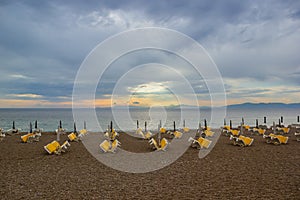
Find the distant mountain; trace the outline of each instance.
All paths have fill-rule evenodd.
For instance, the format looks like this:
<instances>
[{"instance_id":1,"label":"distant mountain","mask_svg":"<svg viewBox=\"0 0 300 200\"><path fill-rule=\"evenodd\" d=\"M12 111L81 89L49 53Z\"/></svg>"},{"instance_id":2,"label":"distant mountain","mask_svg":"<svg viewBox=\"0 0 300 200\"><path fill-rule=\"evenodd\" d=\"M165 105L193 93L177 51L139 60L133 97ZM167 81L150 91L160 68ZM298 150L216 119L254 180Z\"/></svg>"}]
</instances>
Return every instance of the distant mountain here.
<instances>
[{"instance_id":1,"label":"distant mountain","mask_svg":"<svg viewBox=\"0 0 300 200\"><path fill-rule=\"evenodd\" d=\"M300 103L293 103L289 104L281 103L245 103L241 104L238 104L228 105L227 108L299 108L300 110Z\"/></svg>"}]
</instances>

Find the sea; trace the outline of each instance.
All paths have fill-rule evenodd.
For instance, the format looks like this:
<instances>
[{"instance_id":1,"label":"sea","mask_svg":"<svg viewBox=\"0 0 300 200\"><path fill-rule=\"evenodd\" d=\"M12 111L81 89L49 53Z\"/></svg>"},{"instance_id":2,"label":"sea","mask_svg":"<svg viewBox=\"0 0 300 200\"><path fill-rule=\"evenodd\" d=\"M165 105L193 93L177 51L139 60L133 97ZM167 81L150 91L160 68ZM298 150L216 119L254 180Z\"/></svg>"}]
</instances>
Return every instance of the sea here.
<instances>
[{"instance_id":1,"label":"sea","mask_svg":"<svg viewBox=\"0 0 300 200\"><path fill-rule=\"evenodd\" d=\"M136 129L137 125L144 129L146 124L147 130L157 130L160 125L170 129L174 129L174 121L176 129L181 128L184 126L193 129L197 129L200 122L203 127L205 119L207 121L207 125L213 128L218 128L224 124L224 118L228 125L230 119L233 126L239 126L243 117L244 123L254 127L258 118L259 124L264 124L264 117L266 117L268 126L271 126L274 121L277 125L282 116L284 125L297 123L297 118L300 114L300 110L292 108L230 108L225 110L216 110L214 116L215 119L212 119L211 109L199 109L193 108L181 110L183 109L142 108L126 109L97 108L95 109L83 109L73 110L70 108L0 108L0 128L7 130L11 128L14 120L16 128L20 129L25 132L29 131L30 123L34 124L35 120L39 121L37 126L45 131L55 131L58 127L60 121L62 122L62 126L69 131L73 131L75 121L77 130L83 129L85 123L89 131L101 132L105 130L110 126L111 122L116 130L130 131Z\"/></svg>"}]
</instances>

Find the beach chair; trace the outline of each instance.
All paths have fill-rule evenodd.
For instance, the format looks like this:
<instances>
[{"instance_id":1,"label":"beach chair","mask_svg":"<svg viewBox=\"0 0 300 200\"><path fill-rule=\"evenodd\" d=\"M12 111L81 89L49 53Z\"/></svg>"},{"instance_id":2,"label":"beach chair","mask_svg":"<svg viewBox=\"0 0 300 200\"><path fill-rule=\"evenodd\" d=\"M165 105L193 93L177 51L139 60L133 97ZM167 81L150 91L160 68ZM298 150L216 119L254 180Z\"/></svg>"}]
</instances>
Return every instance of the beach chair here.
<instances>
[{"instance_id":1,"label":"beach chair","mask_svg":"<svg viewBox=\"0 0 300 200\"><path fill-rule=\"evenodd\" d=\"M140 137L144 138L144 134L142 128L138 128L136 131L136 134L142 136Z\"/></svg>"},{"instance_id":2,"label":"beach chair","mask_svg":"<svg viewBox=\"0 0 300 200\"><path fill-rule=\"evenodd\" d=\"M213 137L214 133L213 131L209 130L205 130L204 133L207 137Z\"/></svg>"},{"instance_id":3,"label":"beach chair","mask_svg":"<svg viewBox=\"0 0 300 200\"><path fill-rule=\"evenodd\" d=\"M144 139L149 139L154 135L149 131L148 131L144 134L142 130L142 128L138 128L136 131L136 134L139 135Z\"/></svg>"},{"instance_id":4,"label":"beach chair","mask_svg":"<svg viewBox=\"0 0 300 200\"><path fill-rule=\"evenodd\" d=\"M266 129L260 128L253 127L255 128L249 129L254 133L260 135L264 135L266 131Z\"/></svg>"},{"instance_id":5,"label":"beach chair","mask_svg":"<svg viewBox=\"0 0 300 200\"><path fill-rule=\"evenodd\" d=\"M145 135L144 133L144 139L149 139L154 135L149 131L147 131Z\"/></svg>"},{"instance_id":6,"label":"beach chair","mask_svg":"<svg viewBox=\"0 0 300 200\"><path fill-rule=\"evenodd\" d=\"M89 133L88 132L86 129L83 129L79 131L78 138L80 139Z\"/></svg>"},{"instance_id":7,"label":"beach chair","mask_svg":"<svg viewBox=\"0 0 300 200\"><path fill-rule=\"evenodd\" d=\"M221 132L227 136L230 136L230 130L231 130L229 125L223 125L225 126L221 127Z\"/></svg>"},{"instance_id":8,"label":"beach chair","mask_svg":"<svg viewBox=\"0 0 300 200\"><path fill-rule=\"evenodd\" d=\"M239 136L240 134L240 130L231 129L230 132L231 135L234 136Z\"/></svg>"},{"instance_id":9,"label":"beach chair","mask_svg":"<svg viewBox=\"0 0 300 200\"><path fill-rule=\"evenodd\" d=\"M80 140L79 137L78 138L74 132L73 132L69 134L68 137L70 142L74 141L78 142Z\"/></svg>"},{"instance_id":10,"label":"beach chair","mask_svg":"<svg viewBox=\"0 0 300 200\"><path fill-rule=\"evenodd\" d=\"M183 133L179 132L180 131L176 131L174 132L170 132L171 135L174 135L174 138L178 139L182 137Z\"/></svg>"},{"instance_id":11,"label":"beach chair","mask_svg":"<svg viewBox=\"0 0 300 200\"><path fill-rule=\"evenodd\" d=\"M154 138L153 138L149 140L149 144L153 146L153 150L154 149L158 151L166 151L167 147L169 143L168 143L167 139L163 138L160 143L160 145L158 144Z\"/></svg>"},{"instance_id":12,"label":"beach chair","mask_svg":"<svg viewBox=\"0 0 300 200\"><path fill-rule=\"evenodd\" d=\"M202 137L197 138L199 139L194 139L191 137L187 140L190 142L192 142L192 147L195 147L198 149L206 148L207 149L209 148L212 142L212 141L209 140ZM196 146L195 145L196 143Z\"/></svg>"},{"instance_id":13,"label":"beach chair","mask_svg":"<svg viewBox=\"0 0 300 200\"><path fill-rule=\"evenodd\" d=\"M167 132L166 128L162 127L160 129L160 133L166 133Z\"/></svg>"},{"instance_id":14,"label":"beach chair","mask_svg":"<svg viewBox=\"0 0 300 200\"><path fill-rule=\"evenodd\" d=\"M115 153L116 150L121 144L116 138L113 142L108 140L105 140L99 145L101 150L105 153L108 152Z\"/></svg>"},{"instance_id":15,"label":"beach chair","mask_svg":"<svg viewBox=\"0 0 300 200\"><path fill-rule=\"evenodd\" d=\"M250 126L248 125L243 125L243 128L248 131L250 130Z\"/></svg>"},{"instance_id":16,"label":"beach chair","mask_svg":"<svg viewBox=\"0 0 300 200\"><path fill-rule=\"evenodd\" d=\"M190 129L187 127L186 128L185 120L183 120L183 132L189 132Z\"/></svg>"},{"instance_id":17,"label":"beach chair","mask_svg":"<svg viewBox=\"0 0 300 200\"><path fill-rule=\"evenodd\" d=\"M20 129L16 129L15 126L15 121L13 121L13 124L11 129L7 130L6 134L7 132L7 135L17 134L22 130Z\"/></svg>"},{"instance_id":18,"label":"beach chair","mask_svg":"<svg viewBox=\"0 0 300 200\"><path fill-rule=\"evenodd\" d=\"M284 136L280 135L276 135L272 133L268 135L263 135L263 138L265 138L267 143L271 143L276 145L283 144L287 144L289 137Z\"/></svg>"},{"instance_id":19,"label":"beach chair","mask_svg":"<svg viewBox=\"0 0 300 200\"><path fill-rule=\"evenodd\" d=\"M21 140L23 143L34 142L32 141L38 142L40 137L41 137L41 132L33 132L32 128L32 124L30 121L30 129L29 133L25 134L26 135L21 136Z\"/></svg>"},{"instance_id":20,"label":"beach chair","mask_svg":"<svg viewBox=\"0 0 300 200\"><path fill-rule=\"evenodd\" d=\"M21 139L23 143L32 142L35 136L35 134L33 133L28 133L28 134L21 136Z\"/></svg>"},{"instance_id":21,"label":"beach chair","mask_svg":"<svg viewBox=\"0 0 300 200\"><path fill-rule=\"evenodd\" d=\"M234 145L238 145L242 147L249 146L251 146L254 140L253 138L247 137L242 135L236 136L231 135L230 138L230 140L232 140Z\"/></svg>"},{"instance_id":22,"label":"beach chair","mask_svg":"<svg viewBox=\"0 0 300 200\"><path fill-rule=\"evenodd\" d=\"M53 154L60 155L61 153L66 151L70 145L71 144L67 141L65 141L61 146L55 139L54 141L50 143L45 146L44 145L44 149L49 153L47 154Z\"/></svg>"},{"instance_id":23,"label":"beach chair","mask_svg":"<svg viewBox=\"0 0 300 200\"><path fill-rule=\"evenodd\" d=\"M290 129L291 128L285 127L276 127L276 130L280 133L284 133L285 134L289 133Z\"/></svg>"},{"instance_id":24,"label":"beach chair","mask_svg":"<svg viewBox=\"0 0 300 200\"><path fill-rule=\"evenodd\" d=\"M189 132L191 130L187 127L184 127L183 130L183 132Z\"/></svg>"},{"instance_id":25,"label":"beach chair","mask_svg":"<svg viewBox=\"0 0 300 200\"><path fill-rule=\"evenodd\" d=\"M119 135L113 128L112 131L108 130L105 132L104 136L108 139L112 141L116 139L117 135L118 137Z\"/></svg>"}]
</instances>

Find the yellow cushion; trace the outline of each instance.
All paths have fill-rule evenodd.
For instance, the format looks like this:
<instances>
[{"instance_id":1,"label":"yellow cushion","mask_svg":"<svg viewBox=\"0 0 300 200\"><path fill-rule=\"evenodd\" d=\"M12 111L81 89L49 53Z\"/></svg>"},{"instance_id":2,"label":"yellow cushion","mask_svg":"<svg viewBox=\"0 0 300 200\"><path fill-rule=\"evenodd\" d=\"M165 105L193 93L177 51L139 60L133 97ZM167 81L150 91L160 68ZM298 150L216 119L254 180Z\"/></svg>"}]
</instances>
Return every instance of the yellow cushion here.
<instances>
[{"instance_id":1,"label":"yellow cushion","mask_svg":"<svg viewBox=\"0 0 300 200\"><path fill-rule=\"evenodd\" d=\"M283 127L282 129L284 133L288 133L290 129L287 127Z\"/></svg>"},{"instance_id":2,"label":"yellow cushion","mask_svg":"<svg viewBox=\"0 0 300 200\"><path fill-rule=\"evenodd\" d=\"M152 134L149 130L144 136L145 139L150 139L152 135Z\"/></svg>"},{"instance_id":3,"label":"yellow cushion","mask_svg":"<svg viewBox=\"0 0 300 200\"><path fill-rule=\"evenodd\" d=\"M60 146L60 144L56 141L54 141L50 143L45 146L44 147L45 150L50 154L51 154L57 150Z\"/></svg>"},{"instance_id":4,"label":"yellow cushion","mask_svg":"<svg viewBox=\"0 0 300 200\"><path fill-rule=\"evenodd\" d=\"M80 129L80 134L84 135L87 134L87 130L86 129L82 129L81 131Z\"/></svg>"},{"instance_id":5,"label":"yellow cushion","mask_svg":"<svg viewBox=\"0 0 300 200\"><path fill-rule=\"evenodd\" d=\"M214 132L213 132L209 130L205 130L205 132L204 132L206 136L211 137L214 135Z\"/></svg>"},{"instance_id":6,"label":"yellow cushion","mask_svg":"<svg viewBox=\"0 0 300 200\"><path fill-rule=\"evenodd\" d=\"M178 131L176 131L172 134L174 134L175 138L181 138L182 137L182 133Z\"/></svg>"},{"instance_id":7,"label":"yellow cushion","mask_svg":"<svg viewBox=\"0 0 300 200\"><path fill-rule=\"evenodd\" d=\"M161 147L160 148L161 150L165 150L167 148L168 142L164 137L161 141Z\"/></svg>"},{"instance_id":8,"label":"yellow cushion","mask_svg":"<svg viewBox=\"0 0 300 200\"><path fill-rule=\"evenodd\" d=\"M160 132L162 133L166 133L166 129L162 127L161 129L160 127Z\"/></svg>"},{"instance_id":9,"label":"yellow cushion","mask_svg":"<svg viewBox=\"0 0 300 200\"><path fill-rule=\"evenodd\" d=\"M252 138L240 135L239 138L241 140L242 140L245 146L250 146L254 140L253 138L252 140Z\"/></svg>"},{"instance_id":10,"label":"yellow cushion","mask_svg":"<svg viewBox=\"0 0 300 200\"><path fill-rule=\"evenodd\" d=\"M231 132L230 130L231 134L235 136L239 135L239 132L241 131L237 130L231 130Z\"/></svg>"},{"instance_id":11,"label":"yellow cushion","mask_svg":"<svg viewBox=\"0 0 300 200\"><path fill-rule=\"evenodd\" d=\"M106 152L110 150L111 146L110 142L106 140L105 140L100 144L100 148L105 152Z\"/></svg>"},{"instance_id":12,"label":"yellow cushion","mask_svg":"<svg viewBox=\"0 0 300 200\"><path fill-rule=\"evenodd\" d=\"M276 137L280 142L281 143L286 144L288 140L288 137L287 137L280 135L277 135L273 137Z\"/></svg>"},{"instance_id":13,"label":"yellow cushion","mask_svg":"<svg viewBox=\"0 0 300 200\"><path fill-rule=\"evenodd\" d=\"M262 135L264 134L266 130L264 129L258 129L257 132Z\"/></svg>"},{"instance_id":14,"label":"yellow cushion","mask_svg":"<svg viewBox=\"0 0 300 200\"><path fill-rule=\"evenodd\" d=\"M211 141L207 139L200 137L200 139L199 137L197 141L201 148L209 148L209 147L211 143Z\"/></svg>"},{"instance_id":15,"label":"yellow cushion","mask_svg":"<svg viewBox=\"0 0 300 200\"><path fill-rule=\"evenodd\" d=\"M21 140L24 142L27 142L29 138L34 136L34 134L32 133L28 133L28 134L21 136Z\"/></svg>"},{"instance_id":16,"label":"yellow cushion","mask_svg":"<svg viewBox=\"0 0 300 200\"><path fill-rule=\"evenodd\" d=\"M183 130L185 132L189 132L190 129L186 127L184 127Z\"/></svg>"},{"instance_id":17,"label":"yellow cushion","mask_svg":"<svg viewBox=\"0 0 300 200\"><path fill-rule=\"evenodd\" d=\"M75 133L72 133L68 135L68 138L71 140L69 141L73 141L77 139L77 135L76 137Z\"/></svg>"}]
</instances>

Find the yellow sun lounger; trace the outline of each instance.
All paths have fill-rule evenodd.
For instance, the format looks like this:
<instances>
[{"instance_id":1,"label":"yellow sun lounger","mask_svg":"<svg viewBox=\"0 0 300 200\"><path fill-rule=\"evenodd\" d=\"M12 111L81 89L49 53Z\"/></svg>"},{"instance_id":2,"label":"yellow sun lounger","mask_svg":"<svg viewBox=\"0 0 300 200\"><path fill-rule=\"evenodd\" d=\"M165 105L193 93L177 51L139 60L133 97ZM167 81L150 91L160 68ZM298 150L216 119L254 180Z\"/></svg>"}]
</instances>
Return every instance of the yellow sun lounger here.
<instances>
[{"instance_id":1,"label":"yellow sun lounger","mask_svg":"<svg viewBox=\"0 0 300 200\"><path fill-rule=\"evenodd\" d=\"M204 148L208 149L212 142L212 141L209 140L202 137L200 137L196 140L191 137L187 140L190 142L192 141L193 144L197 144L199 145L198 147L202 149L203 148Z\"/></svg>"},{"instance_id":2,"label":"yellow sun lounger","mask_svg":"<svg viewBox=\"0 0 300 200\"><path fill-rule=\"evenodd\" d=\"M35 134L33 133L28 133L28 134L21 136L21 138L22 142L26 143L31 141L31 138L32 140L35 136Z\"/></svg>"},{"instance_id":3,"label":"yellow sun lounger","mask_svg":"<svg viewBox=\"0 0 300 200\"><path fill-rule=\"evenodd\" d=\"M266 142L268 143L272 143L276 145L281 144L287 144L289 137L287 137L280 135L276 135L272 133L268 135L263 135L263 137L267 139Z\"/></svg>"},{"instance_id":4,"label":"yellow sun lounger","mask_svg":"<svg viewBox=\"0 0 300 200\"><path fill-rule=\"evenodd\" d=\"M280 131L281 131L286 134L290 131L290 128L286 127L277 127L277 130Z\"/></svg>"},{"instance_id":5,"label":"yellow sun lounger","mask_svg":"<svg viewBox=\"0 0 300 200\"><path fill-rule=\"evenodd\" d=\"M238 136L240 134L240 130L230 130L231 135L236 136Z\"/></svg>"},{"instance_id":6,"label":"yellow sun lounger","mask_svg":"<svg viewBox=\"0 0 300 200\"><path fill-rule=\"evenodd\" d=\"M152 138L149 142L150 145L153 145L153 148L157 150L158 151L165 151L168 145L168 143L167 139L163 138L161 141L160 145L156 142L154 138Z\"/></svg>"},{"instance_id":7,"label":"yellow sun lounger","mask_svg":"<svg viewBox=\"0 0 300 200\"><path fill-rule=\"evenodd\" d=\"M209 130L205 130L204 132L206 136L211 137L213 137L214 133L213 131Z\"/></svg>"},{"instance_id":8,"label":"yellow sun lounger","mask_svg":"<svg viewBox=\"0 0 300 200\"><path fill-rule=\"evenodd\" d=\"M144 139L150 139L151 138L153 134L149 131L148 130L146 134L144 134Z\"/></svg>"},{"instance_id":9,"label":"yellow sun lounger","mask_svg":"<svg viewBox=\"0 0 300 200\"><path fill-rule=\"evenodd\" d=\"M160 128L160 133L166 133L166 131L167 133L166 128L162 128L164 127Z\"/></svg>"},{"instance_id":10,"label":"yellow sun lounger","mask_svg":"<svg viewBox=\"0 0 300 200\"><path fill-rule=\"evenodd\" d=\"M190 129L188 127L184 127L183 130L185 132L189 132Z\"/></svg>"},{"instance_id":11,"label":"yellow sun lounger","mask_svg":"<svg viewBox=\"0 0 300 200\"><path fill-rule=\"evenodd\" d=\"M80 139L89 133L88 132L86 129L83 129L79 131L78 138Z\"/></svg>"},{"instance_id":12,"label":"yellow sun lounger","mask_svg":"<svg viewBox=\"0 0 300 200\"><path fill-rule=\"evenodd\" d=\"M182 137L183 134L181 132L177 131L173 132L170 133L175 136L173 137L177 139L178 139Z\"/></svg>"},{"instance_id":13,"label":"yellow sun lounger","mask_svg":"<svg viewBox=\"0 0 300 200\"><path fill-rule=\"evenodd\" d=\"M108 130L105 132L104 136L108 139L112 141L116 139L116 138L119 134L113 129L112 128L112 132Z\"/></svg>"},{"instance_id":14,"label":"yellow sun lounger","mask_svg":"<svg viewBox=\"0 0 300 200\"><path fill-rule=\"evenodd\" d=\"M117 148L118 147L119 147L121 143L116 139L112 142L107 140L105 140L99 145L102 151L106 153L107 152L115 153L115 152Z\"/></svg>"},{"instance_id":15,"label":"yellow sun lounger","mask_svg":"<svg viewBox=\"0 0 300 200\"><path fill-rule=\"evenodd\" d=\"M265 134L266 130L261 128L258 128L254 127L251 131L254 133L259 133L257 134L261 135Z\"/></svg>"},{"instance_id":16,"label":"yellow sun lounger","mask_svg":"<svg viewBox=\"0 0 300 200\"><path fill-rule=\"evenodd\" d=\"M38 142L40 137L41 137L41 133L39 132L37 133L28 133L22 136L21 137L21 141L25 143L34 141L37 142Z\"/></svg>"},{"instance_id":17,"label":"yellow sun lounger","mask_svg":"<svg viewBox=\"0 0 300 200\"><path fill-rule=\"evenodd\" d=\"M136 132L137 135L139 135L144 139L150 139L151 138L153 134L149 131L148 131L144 134L142 130L142 128L138 128Z\"/></svg>"},{"instance_id":18,"label":"yellow sun lounger","mask_svg":"<svg viewBox=\"0 0 300 200\"><path fill-rule=\"evenodd\" d=\"M53 154L54 153L58 155L62 154L61 153L61 152L65 152L70 145L68 141L65 141L61 146L55 139L54 141L50 143L45 146L44 145L44 149L50 154Z\"/></svg>"},{"instance_id":19,"label":"yellow sun lounger","mask_svg":"<svg viewBox=\"0 0 300 200\"><path fill-rule=\"evenodd\" d=\"M70 142L74 141L78 142L79 140L79 139L76 135L76 134L72 132L73 133L71 133L68 135L69 141L72 141Z\"/></svg>"},{"instance_id":20,"label":"yellow sun lounger","mask_svg":"<svg viewBox=\"0 0 300 200\"><path fill-rule=\"evenodd\" d=\"M248 131L250 130L250 126L248 125L243 125L243 128Z\"/></svg>"},{"instance_id":21,"label":"yellow sun lounger","mask_svg":"<svg viewBox=\"0 0 300 200\"><path fill-rule=\"evenodd\" d=\"M248 137L240 135L239 136L235 136L231 135L230 138L230 140L233 140L233 144L236 145L243 146L241 147L247 146L251 146L254 140L253 138Z\"/></svg>"}]
</instances>

